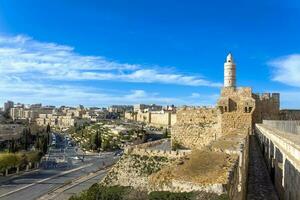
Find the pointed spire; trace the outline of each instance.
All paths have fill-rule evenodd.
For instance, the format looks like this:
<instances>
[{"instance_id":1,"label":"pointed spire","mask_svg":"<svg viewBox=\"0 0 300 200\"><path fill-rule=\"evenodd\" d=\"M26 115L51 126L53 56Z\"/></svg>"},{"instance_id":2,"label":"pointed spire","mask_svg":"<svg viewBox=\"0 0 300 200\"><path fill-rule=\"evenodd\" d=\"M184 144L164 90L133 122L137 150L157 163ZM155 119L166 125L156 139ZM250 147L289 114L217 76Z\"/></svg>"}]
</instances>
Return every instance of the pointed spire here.
<instances>
[{"instance_id":1,"label":"pointed spire","mask_svg":"<svg viewBox=\"0 0 300 200\"><path fill-rule=\"evenodd\" d=\"M234 61L233 57L231 53L230 52L227 56L226 62L229 62L234 63Z\"/></svg>"}]
</instances>

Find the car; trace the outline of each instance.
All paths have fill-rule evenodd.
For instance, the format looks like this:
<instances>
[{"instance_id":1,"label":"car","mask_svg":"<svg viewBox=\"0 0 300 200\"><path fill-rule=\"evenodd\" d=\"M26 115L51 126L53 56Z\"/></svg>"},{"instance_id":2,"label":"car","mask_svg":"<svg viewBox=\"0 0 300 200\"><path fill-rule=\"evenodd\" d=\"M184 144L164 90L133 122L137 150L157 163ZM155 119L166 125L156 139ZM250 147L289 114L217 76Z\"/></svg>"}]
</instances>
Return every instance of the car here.
<instances>
[{"instance_id":1,"label":"car","mask_svg":"<svg viewBox=\"0 0 300 200\"><path fill-rule=\"evenodd\" d=\"M115 152L114 156L122 156L123 155L123 151L121 150L119 150Z\"/></svg>"}]
</instances>

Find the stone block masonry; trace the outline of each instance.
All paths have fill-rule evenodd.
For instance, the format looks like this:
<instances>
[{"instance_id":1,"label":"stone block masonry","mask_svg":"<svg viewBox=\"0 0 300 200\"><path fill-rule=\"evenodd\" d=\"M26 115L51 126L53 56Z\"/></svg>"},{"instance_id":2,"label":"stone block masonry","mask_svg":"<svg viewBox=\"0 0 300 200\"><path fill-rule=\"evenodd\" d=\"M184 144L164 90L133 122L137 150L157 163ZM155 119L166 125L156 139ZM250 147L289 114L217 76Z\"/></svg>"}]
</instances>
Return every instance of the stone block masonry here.
<instances>
[{"instance_id":1,"label":"stone block masonry","mask_svg":"<svg viewBox=\"0 0 300 200\"><path fill-rule=\"evenodd\" d=\"M263 124L264 124L272 128L278 129L279 130L285 132L291 133L298 134L300 135L300 119L299 121L293 120L263 120Z\"/></svg>"},{"instance_id":2,"label":"stone block masonry","mask_svg":"<svg viewBox=\"0 0 300 200\"><path fill-rule=\"evenodd\" d=\"M152 125L157 126L169 127L175 124L177 120L176 119L177 116L176 113L167 112L165 113L161 113L149 112L145 113L139 112L126 112L125 115L125 119L134 121L147 123Z\"/></svg>"},{"instance_id":3,"label":"stone block masonry","mask_svg":"<svg viewBox=\"0 0 300 200\"><path fill-rule=\"evenodd\" d=\"M172 140L172 144L173 146L177 144L182 147L194 149L200 149L219 137L221 132L220 121L220 117L218 114L218 110L214 108L185 108L178 111L177 114L177 122L172 128L172 132L171 136Z\"/></svg>"},{"instance_id":4,"label":"stone block masonry","mask_svg":"<svg viewBox=\"0 0 300 200\"><path fill-rule=\"evenodd\" d=\"M141 144L138 145L130 146L129 146L124 149L124 153L127 154L152 157L156 156L159 157L173 158L175 159L187 156L189 153L190 155L191 150L170 150L150 149L150 147L155 147L155 146L160 144L167 140L168 139L163 139L155 141Z\"/></svg>"}]
</instances>

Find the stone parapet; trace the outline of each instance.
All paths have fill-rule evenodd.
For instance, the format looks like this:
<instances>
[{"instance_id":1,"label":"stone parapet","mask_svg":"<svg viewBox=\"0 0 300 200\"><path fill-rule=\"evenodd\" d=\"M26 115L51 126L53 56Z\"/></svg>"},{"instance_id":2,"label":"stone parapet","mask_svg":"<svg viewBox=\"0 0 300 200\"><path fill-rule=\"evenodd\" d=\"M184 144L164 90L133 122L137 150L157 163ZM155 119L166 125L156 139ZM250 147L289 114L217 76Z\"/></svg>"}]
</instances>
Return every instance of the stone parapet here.
<instances>
[{"instance_id":1,"label":"stone parapet","mask_svg":"<svg viewBox=\"0 0 300 200\"><path fill-rule=\"evenodd\" d=\"M258 138L259 143L265 159L267 164L267 166L273 182L275 183L275 187L281 199L299 200L300 194L300 184L300 140L299 136L291 133L281 131L277 129L264 124L256 124L255 128L255 132Z\"/></svg>"},{"instance_id":2,"label":"stone parapet","mask_svg":"<svg viewBox=\"0 0 300 200\"><path fill-rule=\"evenodd\" d=\"M166 141L166 139L163 139L159 140L132 146L128 146L124 148L124 153L127 154L145 156L157 156L162 157L175 158L184 157L190 154L191 150L175 150L177 151L169 150L164 150L154 149L150 149L150 147L154 147Z\"/></svg>"}]
</instances>

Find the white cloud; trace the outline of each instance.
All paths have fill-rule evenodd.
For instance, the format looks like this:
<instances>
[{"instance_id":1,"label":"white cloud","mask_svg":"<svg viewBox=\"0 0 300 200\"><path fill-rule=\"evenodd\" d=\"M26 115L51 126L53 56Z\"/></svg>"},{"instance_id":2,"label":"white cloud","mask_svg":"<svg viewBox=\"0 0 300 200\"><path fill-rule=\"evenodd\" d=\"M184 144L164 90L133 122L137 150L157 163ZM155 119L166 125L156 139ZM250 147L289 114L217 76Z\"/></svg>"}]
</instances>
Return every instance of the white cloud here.
<instances>
[{"instance_id":1,"label":"white cloud","mask_svg":"<svg viewBox=\"0 0 300 200\"><path fill-rule=\"evenodd\" d=\"M269 64L273 69L273 75L272 80L280 82L284 84L296 87L300 87L300 54L294 54L286 56L285 56L272 60Z\"/></svg>"},{"instance_id":2,"label":"white cloud","mask_svg":"<svg viewBox=\"0 0 300 200\"><path fill-rule=\"evenodd\" d=\"M121 91L104 91L97 87L100 84L92 85L82 84L81 81L111 81L141 83L155 83L194 86L220 87L222 84L209 81L200 76L196 76L186 75L174 72L168 68L153 66L145 66L137 64L132 64L116 62L100 56L87 56L76 53L74 47L52 43L37 41L29 37L21 35L15 36L6 36L0 35L0 101L12 100L27 103L40 102L48 104L53 104L57 105L64 104L74 105L79 103L83 103L87 105L104 105L130 103L128 104L141 103L176 104L192 104L199 103L187 97L178 98L168 97L161 97L157 92L150 93L143 90Z\"/></svg>"},{"instance_id":3,"label":"white cloud","mask_svg":"<svg viewBox=\"0 0 300 200\"><path fill-rule=\"evenodd\" d=\"M27 83L14 78L8 78L14 83L9 85L5 83L9 80L0 80L0 92L1 94L0 101L4 102L8 99L18 102L27 103L35 103L40 102L44 104L59 105L76 105L80 103L87 106L119 104L131 104L144 103L148 104L153 103L166 105L170 104L181 105L204 105L214 103L211 98L207 98L203 101L195 101L187 97L165 97L161 96L157 93L150 93L143 90L134 90L127 92L128 91L120 92L122 91L115 92L107 91L103 91L93 87L76 87L68 85L61 85L53 87L52 85L42 84Z\"/></svg>"},{"instance_id":4,"label":"white cloud","mask_svg":"<svg viewBox=\"0 0 300 200\"><path fill-rule=\"evenodd\" d=\"M191 96L191 98L199 98L201 95L198 93L192 93Z\"/></svg>"},{"instance_id":5,"label":"white cloud","mask_svg":"<svg viewBox=\"0 0 300 200\"><path fill-rule=\"evenodd\" d=\"M158 70L147 66L143 66L135 64L121 63L115 61L111 61L101 56L84 56L76 53L73 47L52 43L40 42L26 36L19 35L14 37L4 36L0 36L0 73L9 75L13 74L21 77L23 76L30 77L38 76L39 78L55 80L108 80L128 82L159 83L195 86L203 86L218 87L222 84L208 81L198 76L192 76L175 73L164 73L160 72L167 69L160 67L159 72Z\"/></svg>"}]
</instances>

